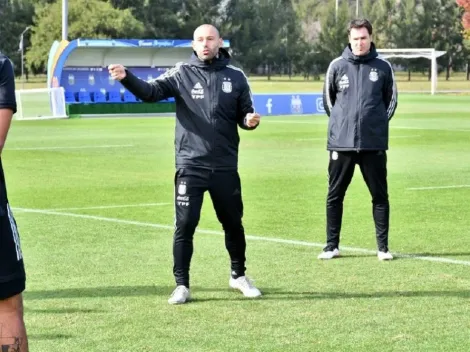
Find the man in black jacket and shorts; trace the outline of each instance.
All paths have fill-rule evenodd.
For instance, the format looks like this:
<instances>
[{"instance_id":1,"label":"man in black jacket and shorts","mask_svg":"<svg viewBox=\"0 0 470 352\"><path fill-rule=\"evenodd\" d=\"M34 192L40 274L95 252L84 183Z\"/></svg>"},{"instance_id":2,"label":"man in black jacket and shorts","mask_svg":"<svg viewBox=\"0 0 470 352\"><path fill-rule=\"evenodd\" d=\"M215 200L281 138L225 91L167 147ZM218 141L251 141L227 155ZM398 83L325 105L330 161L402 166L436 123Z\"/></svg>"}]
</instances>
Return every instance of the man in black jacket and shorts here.
<instances>
[{"instance_id":1,"label":"man in black jacket and shorts","mask_svg":"<svg viewBox=\"0 0 470 352\"><path fill-rule=\"evenodd\" d=\"M241 291L246 297L258 297L262 294L245 275L245 258L246 244L244 230L242 223L243 209L241 186L238 170L238 156L239 138L237 126L246 130L253 130L259 125L260 115L254 112L252 96L246 77L241 69L230 65L230 55L223 47L223 41L217 29L211 25L201 25L194 32L193 48L194 52L188 63L179 63L155 80L148 82L142 81L121 65L109 65L110 76L117 80L137 97L146 102L154 102L174 96L176 104L176 124L175 149L176 159L175 192L176 225L173 248L174 264L173 270L177 286L168 301L171 305L186 303L190 298L189 272L191 259L193 252L193 236L199 221L204 194L207 190L211 197L216 214L225 232L225 244L230 256L231 264L231 275L228 286Z\"/></svg>"},{"instance_id":2,"label":"man in black jacket and shorts","mask_svg":"<svg viewBox=\"0 0 470 352\"><path fill-rule=\"evenodd\" d=\"M23 304L22 293L25 288L25 272L19 236L17 226L8 202L5 179L1 158L1 154L6 140L13 114L16 112L15 86L13 68L9 59L0 53L0 351L9 351L28 352L28 345L25 326L23 318Z\"/></svg>"},{"instance_id":3,"label":"man in black jacket and shorts","mask_svg":"<svg viewBox=\"0 0 470 352\"><path fill-rule=\"evenodd\" d=\"M387 186L387 156L389 133L389 122L395 111L397 104L397 93L393 70L389 62L379 57L372 39L372 27L368 20L353 20L349 26L348 32L350 44L345 48L342 55L330 63L325 79L323 101L329 119L328 130L328 148L330 155L328 171L329 175L329 183L327 201L327 244L318 259L331 259L340 256L339 246L343 209L343 201L348 187L352 179L356 163L360 167L363 177L372 197L372 207L375 226L379 260L389 260L394 259L388 248L389 222L390 211Z\"/></svg>"}]
</instances>

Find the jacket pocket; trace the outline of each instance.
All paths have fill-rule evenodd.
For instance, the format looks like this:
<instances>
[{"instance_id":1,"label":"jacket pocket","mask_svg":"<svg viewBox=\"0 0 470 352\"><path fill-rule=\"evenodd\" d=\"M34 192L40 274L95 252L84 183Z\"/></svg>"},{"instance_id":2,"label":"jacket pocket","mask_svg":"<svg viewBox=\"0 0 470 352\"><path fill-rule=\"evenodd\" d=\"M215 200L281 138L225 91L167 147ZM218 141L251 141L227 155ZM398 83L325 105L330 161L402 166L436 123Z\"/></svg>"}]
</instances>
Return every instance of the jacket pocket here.
<instances>
[{"instance_id":1,"label":"jacket pocket","mask_svg":"<svg viewBox=\"0 0 470 352\"><path fill-rule=\"evenodd\" d=\"M187 136L185 135L188 133L183 133L180 138L178 142L177 140L177 153L180 153L184 148L187 140Z\"/></svg>"}]
</instances>

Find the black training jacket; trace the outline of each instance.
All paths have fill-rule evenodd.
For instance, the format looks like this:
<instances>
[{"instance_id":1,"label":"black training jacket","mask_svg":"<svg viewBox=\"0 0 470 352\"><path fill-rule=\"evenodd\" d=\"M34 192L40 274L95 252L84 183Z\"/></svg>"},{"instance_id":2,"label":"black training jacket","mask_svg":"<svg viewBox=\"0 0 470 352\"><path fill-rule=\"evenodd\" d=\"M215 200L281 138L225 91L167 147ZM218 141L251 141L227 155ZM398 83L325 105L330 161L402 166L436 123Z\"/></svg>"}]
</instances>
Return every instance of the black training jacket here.
<instances>
[{"instance_id":1,"label":"black training jacket","mask_svg":"<svg viewBox=\"0 0 470 352\"><path fill-rule=\"evenodd\" d=\"M363 56L357 56L352 53L350 46L345 48L341 57L337 58L330 63L325 79L323 98L325 110L329 117L327 149L337 151L388 150L389 128L389 121L392 117L397 106L397 91L392 67L389 62L379 57L373 43L370 52Z\"/></svg>"},{"instance_id":2,"label":"black training jacket","mask_svg":"<svg viewBox=\"0 0 470 352\"><path fill-rule=\"evenodd\" d=\"M154 102L171 97L175 97L176 107L176 122L175 145L176 167L198 167L215 170L236 170L238 166L238 159L239 137L237 126L243 129L252 130L245 123L245 114L254 112L254 106L251 91L245 75L241 69L230 65L230 54L224 49L220 49L218 57L209 62L200 60L194 53L188 63L180 63L153 81L146 82L138 78L128 71L126 77L120 82L132 93L145 102Z\"/></svg>"}]
</instances>

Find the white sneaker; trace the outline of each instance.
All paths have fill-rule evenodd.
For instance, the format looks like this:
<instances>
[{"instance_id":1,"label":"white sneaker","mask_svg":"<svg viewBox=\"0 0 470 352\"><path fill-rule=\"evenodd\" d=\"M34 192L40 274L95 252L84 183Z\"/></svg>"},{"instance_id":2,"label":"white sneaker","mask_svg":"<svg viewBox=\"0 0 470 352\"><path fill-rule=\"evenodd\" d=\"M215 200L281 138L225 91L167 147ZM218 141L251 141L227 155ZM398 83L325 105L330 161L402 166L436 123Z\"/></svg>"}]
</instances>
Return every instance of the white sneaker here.
<instances>
[{"instance_id":1,"label":"white sneaker","mask_svg":"<svg viewBox=\"0 0 470 352\"><path fill-rule=\"evenodd\" d=\"M183 304L190 300L190 292L188 288L183 285L178 285L172 293L168 301L169 304Z\"/></svg>"},{"instance_id":2,"label":"white sneaker","mask_svg":"<svg viewBox=\"0 0 470 352\"><path fill-rule=\"evenodd\" d=\"M393 260L393 256L392 255L389 251L386 252L378 251L377 255L378 259L382 261L387 260Z\"/></svg>"},{"instance_id":3,"label":"white sneaker","mask_svg":"<svg viewBox=\"0 0 470 352\"><path fill-rule=\"evenodd\" d=\"M338 249L336 247L334 250L330 251L323 251L319 254L317 258L319 259L326 260L332 259L340 256L340 253Z\"/></svg>"},{"instance_id":4,"label":"white sneaker","mask_svg":"<svg viewBox=\"0 0 470 352\"><path fill-rule=\"evenodd\" d=\"M256 297L260 297L261 293L259 289L254 286L253 285L252 280L245 276L238 277L240 278L235 279L231 277L229 281L229 286L234 289L237 289L241 291L245 297L255 298Z\"/></svg>"}]
</instances>

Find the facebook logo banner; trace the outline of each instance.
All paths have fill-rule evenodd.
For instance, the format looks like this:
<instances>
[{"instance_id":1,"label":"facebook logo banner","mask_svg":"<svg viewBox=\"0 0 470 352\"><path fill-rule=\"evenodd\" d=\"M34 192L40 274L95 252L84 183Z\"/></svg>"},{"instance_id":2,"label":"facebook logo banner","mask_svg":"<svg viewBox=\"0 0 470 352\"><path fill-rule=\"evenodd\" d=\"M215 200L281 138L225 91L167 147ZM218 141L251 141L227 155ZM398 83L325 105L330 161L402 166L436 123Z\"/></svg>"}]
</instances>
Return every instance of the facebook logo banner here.
<instances>
[{"instance_id":1,"label":"facebook logo banner","mask_svg":"<svg viewBox=\"0 0 470 352\"><path fill-rule=\"evenodd\" d=\"M323 104L322 94L317 93L315 94L254 94L254 101L256 112L257 112L264 116L271 115L287 115L310 114L324 114L325 110Z\"/></svg>"}]
</instances>

